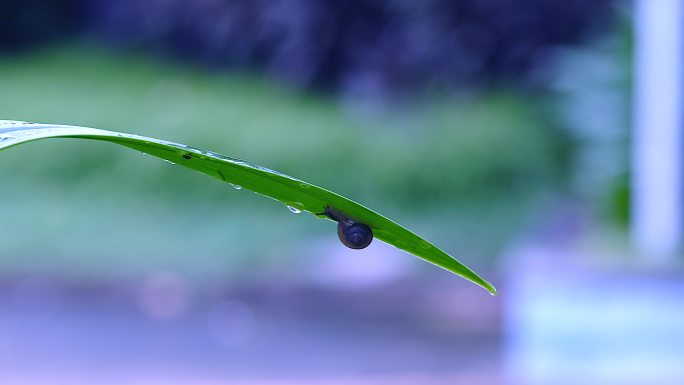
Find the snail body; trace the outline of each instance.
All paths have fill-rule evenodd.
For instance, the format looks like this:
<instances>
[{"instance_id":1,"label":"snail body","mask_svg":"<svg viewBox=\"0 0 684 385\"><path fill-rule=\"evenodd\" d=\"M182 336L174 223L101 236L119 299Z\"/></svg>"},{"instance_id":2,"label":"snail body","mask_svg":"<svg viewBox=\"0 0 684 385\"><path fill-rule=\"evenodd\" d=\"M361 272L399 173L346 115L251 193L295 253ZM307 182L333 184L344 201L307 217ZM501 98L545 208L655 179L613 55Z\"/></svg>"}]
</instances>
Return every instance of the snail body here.
<instances>
[{"instance_id":1,"label":"snail body","mask_svg":"<svg viewBox=\"0 0 684 385\"><path fill-rule=\"evenodd\" d=\"M329 207L326 207L324 212L318 215L324 215L333 220L338 222L338 227L337 231L340 241L346 246L352 249L363 249L370 245L373 239L373 234L371 228L367 225L353 220L333 209Z\"/></svg>"},{"instance_id":2,"label":"snail body","mask_svg":"<svg viewBox=\"0 0 684 385\"><path fill-rule=\"evenodd\" d=\"M338 223L338 230L337 230L340 241L346 246L352 249L362 249L368 246L372 242L373 238L372 230L366 225L361 223L353 222L350 224L342 221Z\"/></svg>"}]
</instances>

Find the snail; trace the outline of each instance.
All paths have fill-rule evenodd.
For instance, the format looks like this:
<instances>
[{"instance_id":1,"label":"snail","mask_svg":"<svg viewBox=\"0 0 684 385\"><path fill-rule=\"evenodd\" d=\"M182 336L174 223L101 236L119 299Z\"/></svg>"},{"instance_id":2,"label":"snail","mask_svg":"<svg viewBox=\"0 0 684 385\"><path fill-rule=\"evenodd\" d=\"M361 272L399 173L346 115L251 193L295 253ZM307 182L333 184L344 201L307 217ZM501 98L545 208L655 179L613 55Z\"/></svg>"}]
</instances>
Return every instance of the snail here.
<instances>
[{"instance_id":1,"label":"snail","mask_svg":"<svg viewBox=\"0 0 684 385\"><path fill-rule=\"evenodd\" d=\"M346 246L352 249L362 249L367 247L372 242L373 238L372 231L368 225L355 221L345 216L328 206L323 213L317 214L326 216L331 219L338 222L338 228L337 230L340 241Z\"/></svg>"},{"instance_id":2,"label":"snail","mask_svg":"<svg viewBox=\"0 0 684 385\"><path fill-rule=\"evenodd\" d=\"M350 224L340 221L338 224L338 236L341 242L346 246L352 249L362 249L368 246L372 241L373 237L372 230L366 225L361 223L353 222Z\"/></svg>"}]
</instances>

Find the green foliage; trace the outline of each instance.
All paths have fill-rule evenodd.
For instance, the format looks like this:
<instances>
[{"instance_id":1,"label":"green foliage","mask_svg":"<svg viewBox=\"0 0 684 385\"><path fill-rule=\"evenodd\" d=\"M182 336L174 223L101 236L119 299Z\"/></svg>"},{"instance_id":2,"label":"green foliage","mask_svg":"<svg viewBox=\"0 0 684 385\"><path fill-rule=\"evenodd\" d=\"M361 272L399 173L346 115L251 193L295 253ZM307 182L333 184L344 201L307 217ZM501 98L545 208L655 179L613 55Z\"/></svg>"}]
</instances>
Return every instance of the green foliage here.
<instances>
[{"instance_id":1,"label":"green foliage","mask_svg":"<svg viewBox=\"0 0 684 385\"><path fill-rule=\"evenodd\" d=\"M388 219L355 202L317 186L258 165L209 151L167 141L133 135L82 127L6 121L0 121L0 150L38 139L55 138L75 138L97 140L114 143L144 152L208 175L230 184L237 189L245 188L280 201L286 205L290 211L297 213L306 211L319 217L339 220L348 219L370 226L375 237L467 279L496 294L495 288L468 268L425 240ZM72 158L77 158L78 154L72 154ZM330 217L330 212L334 213L334 217Z\"/></svg>"},{"instance_id":2,"label":"green foliage","mask_svg":"<svg viewBox=\"0 0 684 385\"><path fill-rule=\"evenodd\" d=\"M0 112L8 119L58 122L138 133L214 149L316 182L398 218L446 249L477 257L474 263L482 267L541 209L556 179L558 138L533 96L495 92L465 97L437 96L366 114L346 109L326 98L293 92L245 75L212 74L133 56L111 55L83 47L57 49L0 60ZM280 205L266 204L252 195L213 187L213 181L145 156L142 160L100 142L86 145L77 141L56 141L0 153L0 211L13 218L13 231L0 232L0 241L6 254L0 263L5 270L47 268L68 273L128 274L147 269L178 269L190 274L242 276L253 271L296 272L312 253L303 245L329 238L334 229L291 218ZM201 230L191 224L198 221L206 224ZM263 233L268 233L269 242L263 242Z\"/></svg>"}]
</instances>

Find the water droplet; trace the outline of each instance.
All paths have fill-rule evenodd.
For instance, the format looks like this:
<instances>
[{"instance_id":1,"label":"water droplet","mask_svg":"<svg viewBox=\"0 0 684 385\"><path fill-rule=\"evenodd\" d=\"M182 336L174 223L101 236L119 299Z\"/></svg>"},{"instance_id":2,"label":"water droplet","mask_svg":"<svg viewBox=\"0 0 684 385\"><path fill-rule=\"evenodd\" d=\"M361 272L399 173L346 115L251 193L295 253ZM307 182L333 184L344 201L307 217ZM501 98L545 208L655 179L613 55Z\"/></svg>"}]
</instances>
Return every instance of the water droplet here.
<instances>
[{"instance_id":1,"label":"water droplet","mask_svg":"<svg viewBox=\"0 0 684 385\"><path fill-rule=\"evenodd\" d=\"M166 159L162 159L163 161L168 163L172 165L173 165L177 164L171 161Z\"/></svg>"},{"instance_id":2,"label":"water droplet","mask_svg":"<svg viewBox=\"0 0 684 385\"><path fill-rule=\"evenodd\" d=\"M15 140L18 138L12 135L6 134L0 134L0 142L6 142L10 141Z\"/></svg>"},{"instance_id":3,"label":"water droplet","mask_svg":"<svg viewBox=\"0 0 684 385\"><path fill-rule=\"evenodd\" d=\"M239 185L231 183L230 184L231 186L237 190L241 190L243 187Z\"/></svg>"},{"instance_id":4,"label":"water droplet","mask_svg":"<svg viewBox=\"0 0 684 385\"><path fill-rule=\"evenodd\" d=\"M301 210L298 209L292 206L288 205L287 204L287 208L293 213L297 214L301 213Z\"/></svg>"},{"instance_id":5,"label":"water droplet","mask_svg":"<svg viewBox=\"0 0 684 385\"><path fill-rule=\"evenodd\" d=\"M181 158L188 160L192 159L192 156L189 154L185 154L181 156L183 157Z\"/></svg>"}]
</instances>

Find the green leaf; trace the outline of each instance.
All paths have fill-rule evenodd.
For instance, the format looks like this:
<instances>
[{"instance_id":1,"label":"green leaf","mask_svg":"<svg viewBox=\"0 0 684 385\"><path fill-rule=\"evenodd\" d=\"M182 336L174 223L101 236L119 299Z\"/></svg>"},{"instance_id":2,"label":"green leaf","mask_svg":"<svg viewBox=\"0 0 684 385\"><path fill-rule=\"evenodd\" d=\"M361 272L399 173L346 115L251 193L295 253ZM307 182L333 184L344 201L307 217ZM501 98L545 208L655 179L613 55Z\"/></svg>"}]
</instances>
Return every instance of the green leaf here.
<instances>
[{"instance_id":1,"label":"green leaf","mask_svg":"<svg viewBox=\"0 0 684 385\"><path fill-rule=\"evenodd\" d=\"M76 126L45 124L0 120L0 150L13 146L35 140L49 138L75 138L108 141L146 153L192 169L228 183L245 188L282 202L295 210L306 211L320 218L329 218L322 214L327 208L348 218L367 225L372 229L374 237L467 279L481 286L494 295L497 291L492 285L461 263L429 242L385 217L353 201L335 193L298 179L252 163L205 150L167 141L130 134Z\"/></svg>"}]
</instances>

